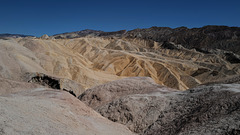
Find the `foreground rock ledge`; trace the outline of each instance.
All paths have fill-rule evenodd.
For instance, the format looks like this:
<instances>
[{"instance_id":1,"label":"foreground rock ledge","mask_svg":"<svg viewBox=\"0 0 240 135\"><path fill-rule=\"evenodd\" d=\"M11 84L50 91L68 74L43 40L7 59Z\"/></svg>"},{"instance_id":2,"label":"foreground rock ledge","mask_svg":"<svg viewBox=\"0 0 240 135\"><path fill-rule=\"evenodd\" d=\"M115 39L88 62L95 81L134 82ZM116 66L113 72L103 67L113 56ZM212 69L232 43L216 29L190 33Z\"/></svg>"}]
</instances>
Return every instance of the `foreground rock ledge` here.
<instances>
[{"instance_id":1,"label":"foreground rock ledge","mask_svg":"<svg viewBox=\"0 0 240 135\"><path fill-rule=\"evenodd\" d=\"M235 135L240 134L240 84L219 84L205 85L182 92L169 89L165 87L157 86L146 79L134 78L129 78L117 81L116 81L87 90L81 98L85 102L96 110L105 117L115 122L117 122L127 126L130 130L140 134L151 135L157 135L161 133L162 135L191 134L201 135L210 134L228 134ZM145 79L146 84L139 87L129 87L134 83L143 81ZM122 89L127 89L124 91L119 91L120 87ZM105 97L100 94L107 93ZM152 88L159 88L154 91ZM124 85L127 80L128 83ZM146 88L144 90L140 88Z\"/></svg>"},{"instance_id":2,"label":"foreground rock ledge","mask_svg":"<svg viewBox=\"0 0 240 135\"><path fill-rule=\"evenodd\" d=\"M5 88L1 87L0 91L2 91L0 98L0 135L21 134L40 134L44 135L49 134L61 135L59 134L80 135L90 135L94 134L99 135L99 134L106 135L115 135L132 134L127 128L122 125L112 122L104 118L96 112L84 104L76 98L67 92L37 86L39 85L20 82L15 82L8 80L6 80L9 85L4 85ZM10 88L12 92L16 92L13 94L5 93L4 89L8 89ZM3 78L0 83L0 84L5 84ZM21 90L14 89L15 85Z\"/></svg>"}]
</instances>

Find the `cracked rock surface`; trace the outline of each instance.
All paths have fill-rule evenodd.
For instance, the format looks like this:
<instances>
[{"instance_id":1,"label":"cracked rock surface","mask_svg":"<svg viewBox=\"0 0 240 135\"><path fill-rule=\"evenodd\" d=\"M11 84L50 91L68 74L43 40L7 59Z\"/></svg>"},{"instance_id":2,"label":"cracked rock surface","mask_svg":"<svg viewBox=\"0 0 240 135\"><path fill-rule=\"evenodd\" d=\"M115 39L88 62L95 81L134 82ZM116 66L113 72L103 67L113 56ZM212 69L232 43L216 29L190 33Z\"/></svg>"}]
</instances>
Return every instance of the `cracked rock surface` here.
<instances>
[{"instance_id":1,"label":"cracked rock surface","mask_svg":"<svg viewBox=\"0 0 240 135\"><path fill-rule=\"evenodd\" d=\"M151 90L151 88L158 88L153 84L149 84L149 87L144 87L144 92L132 92L136 89L141 89L138 87L124 87L125 91L125 94L121 93L121 95L117 96L116 92L119 88L112 86L114 83L109 83L104 86L95 87L94 89L88 90L85 92L100 98L96 101L94 97L87 100L84 98L84 102L91 106L103 116L112 121L120 123L127 126L132 131L141 134L147 134L151 135L160 133L164 135L187 134L230 134L240 134L240 84L220 84L204 85L184 91L176 91L163 87L158 90ZM98 90L104 93L110 93L105 97L100 94L96 93ZM129 78L128 83L135 82L134 78ZM108 102L101 103L101 101L105 101L106 99ZM85 95L83 97L93 97L91 96ZM120 85L121 81L118 82Z\"/></svg>"}]
</instances>

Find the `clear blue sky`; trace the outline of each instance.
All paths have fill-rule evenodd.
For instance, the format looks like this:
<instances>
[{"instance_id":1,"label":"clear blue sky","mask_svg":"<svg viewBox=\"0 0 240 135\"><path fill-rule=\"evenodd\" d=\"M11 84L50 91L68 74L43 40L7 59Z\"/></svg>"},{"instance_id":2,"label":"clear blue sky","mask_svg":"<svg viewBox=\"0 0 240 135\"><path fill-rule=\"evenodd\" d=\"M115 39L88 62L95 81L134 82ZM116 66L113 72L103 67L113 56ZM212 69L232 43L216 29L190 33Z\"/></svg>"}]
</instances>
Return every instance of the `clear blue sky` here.
<instances>
[{"instance_id":1,"label":"clear blue sky","mask_svg":"<svg viewBox=\"0 0 240 135\"><path fill-rule=\"evenodd\" d=\"M129 30L137 28L146 28L154 26L162 27L162 26L174 28L184 26L191 28L194 27L200 27L206 25L217 25L240 26L240 0L163 0L117 0L119 1L111 0L32 0L0 0L0 33L7 33L26 34L38 36L45 34L51 35L59 33L83 30L84 29L90 29L108 31L112 31L124 29Z\"/></svg>"}]
</instances>

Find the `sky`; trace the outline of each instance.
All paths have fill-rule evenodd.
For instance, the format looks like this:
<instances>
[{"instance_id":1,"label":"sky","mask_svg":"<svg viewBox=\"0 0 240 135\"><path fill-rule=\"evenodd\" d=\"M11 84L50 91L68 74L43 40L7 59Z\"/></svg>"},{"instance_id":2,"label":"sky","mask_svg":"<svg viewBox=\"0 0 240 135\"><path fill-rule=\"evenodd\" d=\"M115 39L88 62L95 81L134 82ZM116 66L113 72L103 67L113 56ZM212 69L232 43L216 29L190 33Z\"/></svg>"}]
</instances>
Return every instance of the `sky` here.
<instances>
[{"instance_id":1,"label":"sky","mask_svg":"<svg viewBox=\"0 0 240 135\"><path fill-rule=\"evenodd\" d=\"M189 28L200 27L207 25L217 25L236 26L240 27L240 0L160 0L83 0L85 1L79 0L0 0L0 33L22 34L38 36L45 34L52 35L67 32L78 31L88 29L107 31L128 30L139 28L148 28L153 26L174 28L184 26Z\"/></svg>"}]
</instances>

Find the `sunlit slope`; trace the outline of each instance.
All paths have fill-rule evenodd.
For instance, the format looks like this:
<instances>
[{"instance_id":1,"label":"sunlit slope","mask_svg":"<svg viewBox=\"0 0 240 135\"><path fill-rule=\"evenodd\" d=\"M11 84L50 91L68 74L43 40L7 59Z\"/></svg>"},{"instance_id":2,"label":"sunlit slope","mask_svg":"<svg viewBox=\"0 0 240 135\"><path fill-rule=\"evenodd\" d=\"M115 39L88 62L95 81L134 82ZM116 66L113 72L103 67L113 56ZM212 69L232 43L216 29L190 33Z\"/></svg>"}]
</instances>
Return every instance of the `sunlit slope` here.
<instances>
[{"instance_id":1,"label":"sunlit slope","mask_svg":"<svg viewBox=\"0 0 240 135\"><path fill-rule=\"evenodd\" d=\"M0 54L3 54L1 62L5 65L0 76L9 78L20 73L29 72L43 72L47 74L58 76L64 78L75 80L87 88L111 81L126 77L141 76L151 77L156 83L180 90L188 89L200 84L234 75L239 74L239 68L240 64L236 63L231 63L227 61L224 55L214 53L210 54L197 51L194 49L188 49L170 42L168 43L156 42L148 40L128 38L106 37L81 37L83 38L65 39L40 39L22 38L7 40L1 40L1 50L7 50ZM21 66L16 70L10 63L21 63L15 66ZM7 57L10 53L11 57Z\"/></svg>"}]
</instances>

